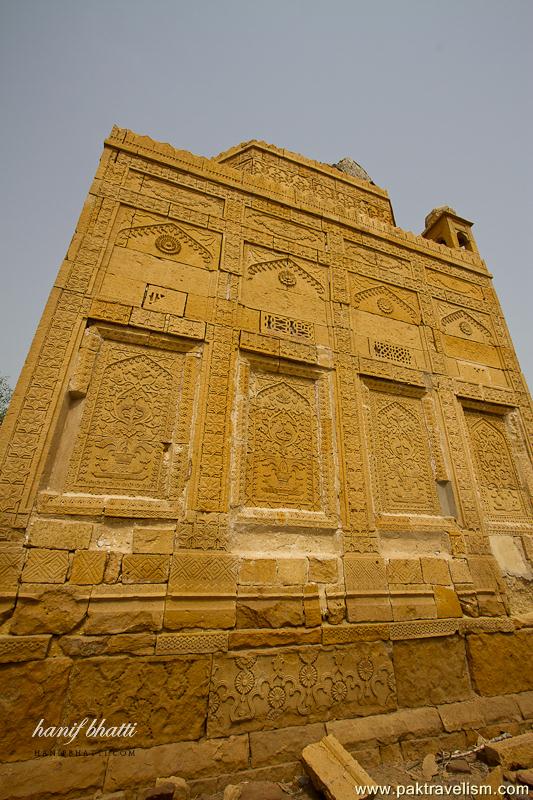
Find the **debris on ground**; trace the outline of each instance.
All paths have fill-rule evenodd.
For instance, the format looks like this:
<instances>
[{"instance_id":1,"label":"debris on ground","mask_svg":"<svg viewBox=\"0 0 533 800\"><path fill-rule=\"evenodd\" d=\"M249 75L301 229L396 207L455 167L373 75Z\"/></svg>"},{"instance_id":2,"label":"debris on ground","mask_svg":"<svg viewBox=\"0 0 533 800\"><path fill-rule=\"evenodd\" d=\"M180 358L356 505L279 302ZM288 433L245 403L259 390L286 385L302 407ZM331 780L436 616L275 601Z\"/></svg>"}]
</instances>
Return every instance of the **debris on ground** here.
<instances>
[{"instance_id":1,"label":"debris on ground","mask_svg":"<svg viewBox=\"0 0 533 800\"><path fill-rule=\"evenodd\" d=\"M306 770L310 776L315 787L321 791L328 800L354 800L354 786L371 787L376 785L370 776L333 735L327 735L320 742L306 746L302 753L302 759ZM357 794L361 799L367 796L369 792Z\"/></svg>"}]
</instances>

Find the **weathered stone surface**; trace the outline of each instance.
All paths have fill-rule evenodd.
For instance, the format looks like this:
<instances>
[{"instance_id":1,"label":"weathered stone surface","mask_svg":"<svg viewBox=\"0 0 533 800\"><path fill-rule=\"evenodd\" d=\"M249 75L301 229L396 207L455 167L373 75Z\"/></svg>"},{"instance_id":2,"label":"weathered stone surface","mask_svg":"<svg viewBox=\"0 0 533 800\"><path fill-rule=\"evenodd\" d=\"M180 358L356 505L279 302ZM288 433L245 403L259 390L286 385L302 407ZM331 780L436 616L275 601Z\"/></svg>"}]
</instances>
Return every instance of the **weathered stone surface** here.
<instances>
[{"instance_id":1,"label":"weathered stone surface","mask_svg":"<svg viewBox=\"0 0 533 800\"><path fill-rule=\"evenodd\" d=\"M75 663L70 677L68 701L65 710L68 719L93 718L106 719L110 725L138 721L139 727L134 737L126 742L126 746L151 747L157 744L198 738L203 730L207 713L207 703L210 662L207 657L195 656L187 657L176 656L172 657L122 657L89 659ZM111 746L110 740L98 739L99 748ZM142 726L139 719L139 708L143 709ZM125 747L123 738L119 745Z\"/></svg>"},{"instance_id":2,"label":"weathered stone surface","mask_svg":"<svg viewBox=\"0 0 533 800\"><path fill-rule=\"evenodd\" d=\"M149 655L154 652L155 642L155 635L147 633L137 634L120 634L104 636L64 636L59 641L59 646L66 655L73 657L80 656L84 657L104 655L126 654L135 655Z\"/></svg>"},{"instance_id":3,"label":"weathered stone surface","mask_svg":"<svg viewBox=\"0 0 533 800\"><path fill-rule=\"evenodd\" d=\"M302 752L303 763L315 786L321 791L328 800L353 800L354 794L354 786L376 786L375 782L361 766L342 746L333 736L329 735L318 743L309 745ZM359 797L366 797L368 793L361 793Z\"/></svg>"},{"instance_id":4,"label":"weathered stone surface","mask_svg":"<svg viewBox=\"0 0 533 800\"><path fill-rule=\"evenodd\" d=\"M325 648L311 647L286 649L278 653L245 651L214 657L214 678L211 689L208 736L218 736L235 732L262 730L322 721L333 718L373 714L395 709L396 703L392 666L385 645L380 642L350 645L337 652Z\"/></svg>"},{"instance_id":5,"label":"weathered stone surface","mask_svg":"<svg viewBox=\"0 0 533 800\"><path fill-rule=\"evenodd\" d=\"M184 628L202 628L206 629L219 628L225 629L234 627L236 618L236 601L231 599L189 598L178 599L168 596L165 603L164 620L164 627L174 631Z\"/></svg>"},{"instance_id":6,"label":"weathered stone surface","mask_svg":"<svg viewBox=\"0 0 533 800\"><path fill-rule=\"evenodd\" d=\"M533 660L531 656L533 641L533 629L523 629L511 635L502 633L486 634L472 634L467 637L467 641L472 678L479 692L484 695L496 695L530 690L533 686Z\"/></svg>"},{"instance_id":7,"label":"weathered stone surface","mask_svg":"<svg viewBox=\"0 0 533 800\"><path fill-rule=\"evenodd\" d=\"M88 610L88 615L84 632L91 635L96 634L131 633L143 631L156 631L162 627L163 615L165 601L164 596L164 586L148 584L125 586L117 584L108 586L102 585L93 591Z\"/></svg>"},{"instance_id":8,"label":"weathered stone surface","mask_svg":"<svg viewBox=\"0 0 533 800\"><path fill-rule=\"evenodd\" d=\"M505 769L512 769L529 768L533 767L533 732L529 732L522 735L503 740L499 742L493 742L486 745L483 752L485 760L491 765L500 765Z\"/></svg>"},{"instance_id":9,"label":"weathered stone surface","mask_svg":"<svg viewBox=\"0 0 533 800\"><path fill-rule=\"evenodd\" d=\"M294 597L270 598L245 598L240 597L237 602L237 628L281 628L285 626L300 626L305 624L303 598Z\"/></svg>"},{"instance_id":10,"label":"weathered stone surface","mask_svg":"<svg viewBox=\"0 0 533 800\"><path fill-rule=\"evenodd\" d=\"M158 528L136 527L133 532L133 553L148 553L171 554L173 551L173 545L175 533L174 528Z\"/></svg>"},{"instance_id":11,"label":"weathered stone surface","mask_svg":"<svg viewBox=\"0 0 533 800\"><path fill-rule=\"evenodd\" d=\"M277 568L276 559L243 559L240 564L238 580L240 584L272 584L276 582Z\"/></svg>"},{"instance_id":12,"label":"weathered stone surface","mask_svg":"<svg viewBox=\"0 0 533 800\"><path fill-rule=\"evenodd\" d=\"M189 800L190 796L190 789L186 781L182 777L176 776L171 776L164 778L158 778L156 781L156 789L162 786L166 786L172 789L172 800Z\"/></svg>"},{"instance_id":13,"label":"weathered stone surface","mask_svg":"<svg viewBox=\"0 0 533 800\"><path fill-rule=\"evenodd\" d=\"M338 563L336 559L315 557L309 559L309 581L321 583L335 583L338 579Z\"/></svg>"},{"instance_id":14,"label":"weathered stone surface","mask_svg":"<svg viewBox=\"0 0 533 800\"><path fill-rule=\"evenodd\" d=\"M277 763L285 763L299 759L303 747L321 739L327 734L323 722L310 725L294 726L274 731L261 731L250 733L251 767L258 767L268 766Z\"/></svg>"},{"instance_id":15,"label":"weathered stone surface","mask_svg":"<svg viewBox=\"0 0 533 800\"><path fill-rule=\"evenodd\" d=\"M71 793L98 789L102 785L106 768L106 755L91 755L74 757L42 757L31 760L0 765L0 800L29 800L35 798L54 796L75 796Z\"/></svg>"},{"instance_id":16,"label":"weathered stone surface","mask_svg":"<svg viewBox=\"0 0 533 800\"><path fill-rule=\"evenodd\" d=\"M466 699L472 695L463 641L457 637L441 638L396 642L393 646L393 657L399 705L406 706L436 705L440 703Z\"/></svg>"},{"instance_id":17,"label":"weathered stone surface","mask_svg":"<svg viewBox=\"0 0 533 800\"><path fill-rule=\"evenodd\" d=\"M46 656L51 636L29 636L25 637L17 636L8 636L0 635L0 663L8 663L42 659Z\"/></svg>"},{"instance_id":18,"label":"weathered stone surface","mask_svg":"<svg viewBox=\"0 0 533 800\"><path fill-rule=\"evenodd\" d=\"M20 596L10 624L10 632L18 635L47 633L60 634L67 633L75 628L85 617L88 607L88 592L64 585L60 587L32 587Z\"/></svg>"},{"instance_id":19,"label":"weathered stone surface","mask_svg":"<svg viewBox=\"0 0 533 800\"><path fill-rule=\"evenodd\" d=\"M310 644L320 644L322 633L319 629L299 628L286 628L284 629L235 630L229 632L229 649L241 649L253 647L262 647L287 645Z\"/></svg>"},{"instance_id":20,"label":"weathered stone surface","mask_svg":"<svg viewBox=\"0 0 533 800\"><path fill-rule=\"evenodd\" d=\"M447 703L437 707L445 730L449 732L472 729L476 730L484 726L499 722L507 722L521 719L520 711L516 702L512 697L476 697L475 699L454 703Z\"/></svg>"},{"instance_id":21,"label":"weathered stone surface","mask_svg":"<svg viewBox=\"0 0 533 800\"><path fill-rule=\"evenodd\" d=\"M9 761L32 758L36 749L50 749L50 739L31 738L40 719L44 719L47 726L57 725L61 720L72 661L63 657L42 661L2 667L0 671L0 717L2 721L2 735L0 739L0 759Z\"/></svg>"},{"instance_id":22,"label":"weathered stone surface","mask_svg":"<svg viewBox=\"0 0 533 800\"><path fill-rule=\"evenodd\" d=\"M31 524L28 531L29 541L34 547L53 549L75 550L89 548L93 527L93 523L48 519L36 519Z\"/></svg>"},{"instance_id":23,"label":"weathered stone surface","mask_svg":"<svg viewBox=\"0 0 533 800\"><path fill-rule=\"evenodd\" d=\"M126 757L112 754L109 757L109 767L106 774L105 789L109 791L119 787L128 787L153 781L158 777L174 775L179 766L180 775L188 781L226 773L230 775L246 769L248 765L249 749L247 736L241 735L200 742L180 742L143 749L136 749L133 756Z\"/></svg>"},{"instance_id":24,"label":"weathered stone surface","mask_svg":"<svg viewBox=\"0 0 533 800\"><path fill-rule=\"evenodd\" d=\"M437 710L433 708L417 708L415 709L406 709L382 715L356 719L337 720L326 723L327 732L333 734L345 746L351 750L360 749L369 744L389 745L407 737L424 738L442 733L442 724Z\"/></svg>"},{"instance_id":25,"label":"weathered stone surface","mask_svg":"<svg viewBox=\"0 0 533 800\"><path fill-rule=\"evenodd\" d=\"M462 609L457 594L451 587L436 585L434 588L434 594L437 613L437 617L442 618L455 618L462 617Z\"/></svg>"}]
</instances>

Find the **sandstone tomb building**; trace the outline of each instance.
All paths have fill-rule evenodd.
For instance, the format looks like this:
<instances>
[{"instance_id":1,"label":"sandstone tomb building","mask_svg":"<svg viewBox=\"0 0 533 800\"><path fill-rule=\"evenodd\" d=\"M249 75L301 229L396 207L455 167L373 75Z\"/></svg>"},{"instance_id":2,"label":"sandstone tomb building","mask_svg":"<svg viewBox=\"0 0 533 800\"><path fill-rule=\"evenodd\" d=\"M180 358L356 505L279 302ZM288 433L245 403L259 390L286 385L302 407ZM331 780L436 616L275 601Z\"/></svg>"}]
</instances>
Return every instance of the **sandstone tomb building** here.
<instances>
[{"instance_id":1,"label":"sandstone tomb building","mask_svg":"<svg viewBox=\"0 0 533 800\"><path fill-rule=\"evenodd\" d=\"M482 732L523 730L533 715L529 619L532 566L531 461L526 431L531 424L531 403L486 265L478 254L470 223L447 206L432 211L420 236L396 228L389 197L352 161L329 167L259 141L246 142L210 160L114 127L40 324L0 435L0 647L3 730L0 798L64 796L147 785L160 775L181 774L198 788L222 786L240 773L287 778L297 772L301 747L331 732L369 768L376 759L411 758L428 747L461 748ZM134 740L84 742L87 756L37 756L33 729L41 717L50 725L71 724L85 717L138 723ZM135 756L119 755L134 745Z\"/></svg>"}]
</instances>

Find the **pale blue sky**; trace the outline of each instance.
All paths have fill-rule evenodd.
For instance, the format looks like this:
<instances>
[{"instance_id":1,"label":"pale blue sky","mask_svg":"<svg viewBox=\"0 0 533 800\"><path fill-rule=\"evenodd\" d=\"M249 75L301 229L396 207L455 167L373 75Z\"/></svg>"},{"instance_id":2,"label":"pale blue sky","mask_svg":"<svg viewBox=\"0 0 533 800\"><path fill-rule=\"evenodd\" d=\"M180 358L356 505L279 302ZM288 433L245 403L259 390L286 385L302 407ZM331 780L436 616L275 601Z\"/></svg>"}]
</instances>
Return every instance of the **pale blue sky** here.
<instances>
[{"instance_id":1,"label":"pale blue sky","mask_svg":"<svg viewBox=\"0 0 533 800\"><path fill-rule=\"evenodd\" d=\"M246 139L259 138L330 164L347 154L361 163L376 183L389 190L398 225L420 233L428 210L446 203L474 222L478 246L492 273L524 371L533 379L531 338L532 254L532 147L533 3L528 0L365 0L268 0L150 0L3 0L0 5L2 193L0 218L3 253L0 305L0 371L15 383L50 288L67 247L101 152L102 142L114 123L208 157Z\"/></svg>"}]
</instances>

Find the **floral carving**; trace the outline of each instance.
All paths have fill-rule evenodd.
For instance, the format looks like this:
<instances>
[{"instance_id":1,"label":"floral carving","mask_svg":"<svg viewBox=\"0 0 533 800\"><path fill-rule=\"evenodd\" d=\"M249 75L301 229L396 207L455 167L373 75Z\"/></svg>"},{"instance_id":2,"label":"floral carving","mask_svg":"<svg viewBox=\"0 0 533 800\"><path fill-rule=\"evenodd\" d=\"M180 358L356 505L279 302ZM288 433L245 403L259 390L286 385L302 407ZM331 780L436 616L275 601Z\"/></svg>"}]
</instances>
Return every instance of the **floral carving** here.
<instances>
[{"instance_id":1,"label":"floral carving","mask_svg":"<svg viewBox=\"0 0 533 800\"><path fill-rule=\"evenodd\" d=\"M520 516L524 514L517 477L505 431L505 424L503 419L495 415L466 411L466 417L471 439L477 476L481 487L484 508L488 514L499 517L503 515Z\"/></svg>"}]
</instances>

